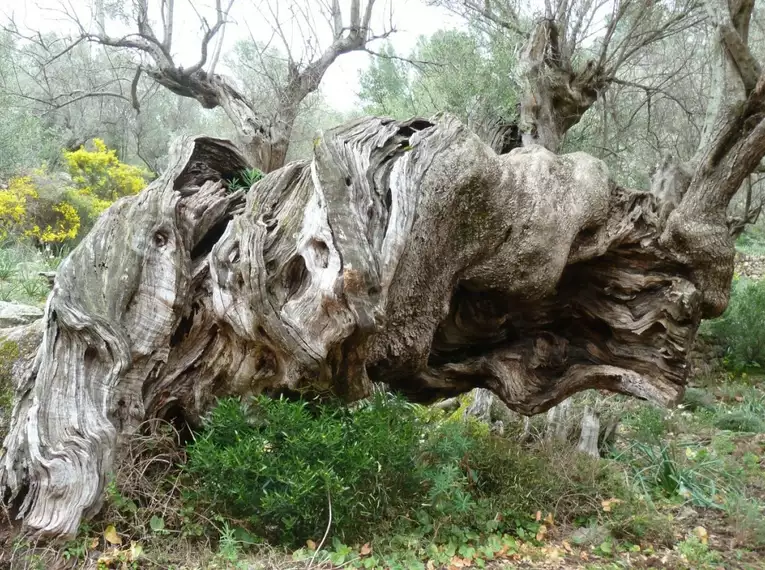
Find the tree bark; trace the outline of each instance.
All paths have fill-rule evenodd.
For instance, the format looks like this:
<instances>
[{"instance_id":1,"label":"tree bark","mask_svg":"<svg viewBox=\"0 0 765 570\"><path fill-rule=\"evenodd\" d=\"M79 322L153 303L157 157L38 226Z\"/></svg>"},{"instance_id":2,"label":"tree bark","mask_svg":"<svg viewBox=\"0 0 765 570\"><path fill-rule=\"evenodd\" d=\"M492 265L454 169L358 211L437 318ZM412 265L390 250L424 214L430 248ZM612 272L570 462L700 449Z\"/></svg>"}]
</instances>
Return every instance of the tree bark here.
<instances>
[{"instance_id":1,"label":"tree bark","mask_svg":"<svg viewBox=\"0 0 765 570\"><path fill-rule=\"evenodd\" d=\"M177 95L196 99L205 109L222 108L236 130L240 150L248 165L266 173L279 169L285 164L292 131L296 117L296 102L294 112L284 113L277 113L275 121L260 113L234 85L227 77L216 74L209 74L201 69L189 74L172 67L165 67L146 71L155 81Z\"/></svg>"},{"instance_id":2,"label":"tree bark","mask_svg":"<svg viewBox=\"0 0 765 570\"><path fill-rule=\"evenodd\" d=\"M625 190L610 182L603 162L582 153L558 156L540 147L523 148L499 156L448 115L437 122L364 118L319 136L312 161L292 163L260 180L247 195L228 191L226 183L247 162L231 144L211 138L184 139L169 170L139 195L118 201L62 264L44 316L44 337L34 368L20 381L12 424L0 466L0 484L20 501L19 514L29 528L48 535L74 534L81 518L95 512L118 439L149 417L182 417L194 425L217 397L232 394L335 394L352 401L366 396L378 381L421 402L456 395L477 387L492 390L510 409L527 415L541 413L581 389L604 388L668 404L681 397L686 375L686 358L708 295L725 295L730 279L694 281L692 269L661 238L660 205L652 194Z\"/></svg>"},{"instance_id":3,"label":"tree bark","mask_svg":"<svg viewBox=\"0 0 765 570\"><path fill-rule=\"evenodd\" d=\"M582 70L574 71L570 59L562 56L559 41L559 24L549 19L543 19L535 25L525 45L519 61L519 67L522 83L519 124L523 145L538 144L554 152L560 151L565 133L580 121L585 112L596 102L600 91L610 83L607 74L598 63L589 60Z\"/></svg>"},{"instance_id":4,"label":"tree bark","mask_svg":"<svg viewBox=\"0 0 765 570\"><path fill-rule=\"evenodd\" d=\"M598 443L600 431L600 421L598 415L587 406L585 408L583 417L581 423L581 430L579 442L577 448L581 452L598 459L600 455Z\"/></svg>"}]
</instances>

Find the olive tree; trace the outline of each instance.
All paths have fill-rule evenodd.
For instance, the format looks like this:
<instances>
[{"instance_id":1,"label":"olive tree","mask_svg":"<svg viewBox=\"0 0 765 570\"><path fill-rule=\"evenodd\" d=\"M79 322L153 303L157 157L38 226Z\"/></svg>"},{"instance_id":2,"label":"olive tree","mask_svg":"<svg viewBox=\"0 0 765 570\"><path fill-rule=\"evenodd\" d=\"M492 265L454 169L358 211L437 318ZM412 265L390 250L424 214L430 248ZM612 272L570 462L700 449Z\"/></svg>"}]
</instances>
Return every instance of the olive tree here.
<instances>
[{"instance_id":1,"label":"olive tree","mask_svg":"<svg viewBox=\"0 0 765 570\"><path fill-rule=\"evenodd\" d=\"M537 142L557 140L559 111L531 113L522 147L500 155L451 115L403 121L366 117L322 133L315 139L313 160L293 162L267 175L247 192L233 189L230 181L248 162L231 143L203 136L181 140L168 169L139 195L118 201L62 264L45 311L43 342L33 362L20 367L11 427L0 462L0 480L28 528L49 535L73 534L81 520L99 509L102 490L121 437L155 416L197 422L218 396L230 394L333 394L351 401L367 396L378 381L421 402L486 387L512 409L527 415L544 412L577 391L599 387L670 405L681 398L688 373L687 357L701 319L718 315L726 308L733 271L735 221L727 219L728 203L765 154L765 76L747 44L752 1L706 0L708 24L713 31L717 73L703 134L693 159L661 169L653 192L633 190L614 184L603 161L582 152L559 155ZM527 81L528 89L544 89L548 82ZM531 34L529 49L540 39Z\"/></svg>"}]
</instances>

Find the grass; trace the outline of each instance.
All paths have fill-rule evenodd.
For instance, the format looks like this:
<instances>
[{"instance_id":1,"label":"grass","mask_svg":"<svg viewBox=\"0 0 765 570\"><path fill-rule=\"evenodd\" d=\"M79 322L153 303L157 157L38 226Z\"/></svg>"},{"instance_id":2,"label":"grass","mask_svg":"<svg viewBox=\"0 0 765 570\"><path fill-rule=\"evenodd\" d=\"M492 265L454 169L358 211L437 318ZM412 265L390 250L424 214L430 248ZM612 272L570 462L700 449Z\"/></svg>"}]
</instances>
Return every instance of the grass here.
<instances>
[{"instance_id":1,"label":"grass","mask_svg":"<svg viewBox=\"0 0 765 570\"><path fill-rule=\"evenodd\" d=\"M41 272L54 271L62 259L66 252L49 251L41 251L28 242L24 241L6 241L0 244L0 301L13 302L42 306L50 292L50 287L46 278L38 274Z\"/></svg>"},{"instance_id":2,"label":"grass","mask_svg":"<svg viewBox=\"0 0 765 570\"><path fill-rule=\"evenodd\" d=\"M736 242L736 249L744 254L754 256L765 256L765 230L760 226L748 226L744 232L739 237Z\"/></svg>"}]
</instances>

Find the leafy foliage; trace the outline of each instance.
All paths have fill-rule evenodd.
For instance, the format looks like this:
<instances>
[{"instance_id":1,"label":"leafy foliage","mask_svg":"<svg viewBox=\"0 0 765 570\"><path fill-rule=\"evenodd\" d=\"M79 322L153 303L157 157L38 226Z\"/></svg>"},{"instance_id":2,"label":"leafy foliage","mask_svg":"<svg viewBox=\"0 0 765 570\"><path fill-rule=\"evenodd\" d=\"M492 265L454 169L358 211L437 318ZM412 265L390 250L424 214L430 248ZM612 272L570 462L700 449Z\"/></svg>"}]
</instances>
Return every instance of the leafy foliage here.
<instances>
[{"instance_id":1,"label":"leafy foliage","mask_svg":"<svg viewBox=\"0 0 765 570\"><path fill-rule=\"evenodd\" d=\"M415 115L427 116L437 112L447 111L455 114L471 126L489 123L498 118L511 119L516 115L517 94L509 78L514 77L517 60L517 46L512 38L493 35L487 36L476 31L441 30L426 38L421 38L410 57L413 61L422 62L413 67L399 59L390 44L382 49L385 57L376 58L360 78L361 89L360 96L365 105L365 111L372 114L392 115L397 118L406 118Z\"/></svg>"},{"instance_id":2,"label":"leafy foliage","mask_svg":"<svg viewBox=\"0 0 765 570\"><path fill-rule=\"evenodd\" d=\"M73 206L64 200L60 201L52 200L41 194L30 176L11 178L7 189L0 191L0 239L11 237L31 237L44 244L56 243L74 239L80 229L80 218Z\"/></svg>"},{"instance_id":3,"label":"leafy foliage","mask_svg":"<svg viewBox=\"0 0 765 570\"><path fill-rule=\"evenodd\" d=\"M99 214L120 197L136 194L145 186L148 173L140 168L120 162L114 149L108 149L102 140L94 139L94 151L87 150L83 147L75 151L63 151L71 178L55 173L48 173L45 168L34 170L28 175L11 178L6 189L0 189L0 239L12 238L16 239L31 238L39 244L45 245L71 243L80 235L81 230L89 230Z\"/></svg>"},{"instance_id":4,"label":"leafy foliage","mask_svg":"<svg viewBox=\"0 0 765 570\"><path fill-rule=\"evenodd\" d=\"M21 225L25 218L27 209L27 200L36 197L36 193L31 185L29 177L18 177L11 180L7 189L0 189L0 239L5 239Z\"/></svg>"},{"instance_id":5,"label":"leafy foliage","mask_svg":"<svg viewBox=\"0 0 765 570\"><path fill-rule=\"evenodd\" d=\"M145 187L149 173L142 169L119 161L115 150L107 148L103 140L96 138L93 142L94 150L88 150L82 147L75 151L64 151L63 156L73 183L72 193L75 203L91 223L112 203L122 197L136 194Z\"/></svg>"},{"instance_id":6,"label":"leafy foliage","mask_svg":"<svg viewBox=\"0 0 765 570\"><path fill-rule=\"evenodd\" d=\"M590 457L556 452L532 454L510 440L490 435L486 426L476 421L453 420L393 398L380 395L353 411L335 405L258 398L246 404L234 399L222 400L206 421L205 429L188 449L189 499L199 507L206 505L230 520L244 521L251 531L268 539L296 545L321 537L329 524L329 504L332 509L331 533L348 543L394 529L397 536L408 536L418 540L461 543L483 533L509 533L525 539L535 537L542 523L531 518L533 512L555 505L555 516L563 520L584 511L574 498L585 493L597 498L583 516L597 516L599 501L626 492L621 481L613 475L607 464L594 464ZM631 523L621 518L618 526L631 529ZM550 461L559 464L551 473Z\"/></svg>"},{"instance_id":7,"label":"leafy foliage","mask_svg":"<svg viewBox=\"0 0 765 570\"><path fill-rule=\"evenodd\" d=\"M228 185L230 191L235 191L240 189L249 190L253 184L260 180L263 176L263 172L256 168L252 168L250 169L244 169L240 171L239 175L232 178Z\"/></svg>"},{"instance_id":8,"label":"leafy foliage","mask_svg":"<svg viewBox=\"0 0 765 570\"><path fill-rule=\"evenodd\" d=\"M742 370L750 366L761 367L765 366L765 328L762 324L765 320L765 281L756 281L740 278L733 281L729 305L724 314L718 319L704 323L703 331L712 335L725 346L727 362L736 370Z\"/></svg>"},{"instance_id":9,"label":"leafy foliage","mask_svg":"<svg viewBox=\"0 0 765 570\"><path fill-rule=\"evenodd\" d=\"M215 508L238 518L246 518L260 534L274 538L281 535L288 541L298 544L321 535L327 524L331 502L334 527L349 535L365 531L418 492L415 459L419 433L416 416L409 405L399 400L380 400L353 413L339 406L289 402L261 397L247 405L233 399L221 401L209 418L206 431L189 449L188 472L199 481L198 499L210 502ZM396 438L389 437L395 428Z\"/></svg>"}]
</instances>

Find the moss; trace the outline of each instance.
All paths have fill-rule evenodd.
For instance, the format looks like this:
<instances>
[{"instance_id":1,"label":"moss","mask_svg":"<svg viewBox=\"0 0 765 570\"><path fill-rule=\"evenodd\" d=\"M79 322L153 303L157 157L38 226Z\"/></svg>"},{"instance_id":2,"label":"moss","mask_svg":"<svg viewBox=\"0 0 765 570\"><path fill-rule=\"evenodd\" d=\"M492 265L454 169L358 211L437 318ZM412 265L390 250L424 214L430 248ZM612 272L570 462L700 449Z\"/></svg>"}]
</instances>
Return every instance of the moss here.
<instances>
[{"instance_id":1,"label":"moss","mask_svg":"<svg viewBox=\"0 0 765 570\"><path fill-rule=\"evenodd\" d=\"M456 235L458 239L458 244L462 247L475 247L489 235L495 232L502 226L501 221L493 212L492 198L487 192L485 180L481 177L475 176L465 183L454 205L456 212Z\"/></svg>"},{"instance_id":2,"label":"moss","mask_svg":"<svg viewBox=\"0 0 765 570\"><path fill-rule=\"evenodd\" d=\"M447 419L450 421L457 421L462 420L465 416L465 412L472 403L474 398L472 391L458 396L457 397L460 405L454 411L449 414Z\"/></svg>"},{"instance_id":3,"label":"moss","mask_svg":"<svg viewBox=\"0 0 765 570\"><path fill-rule=\"evenodd\" d=\"M14 385L12 379L12 371L13 365L21 353L17 342L7 341L0 341L0 442L5 437L7 429L7 424L10 419L11 409L13 402Z\"/></svg>"}]
</instances>

